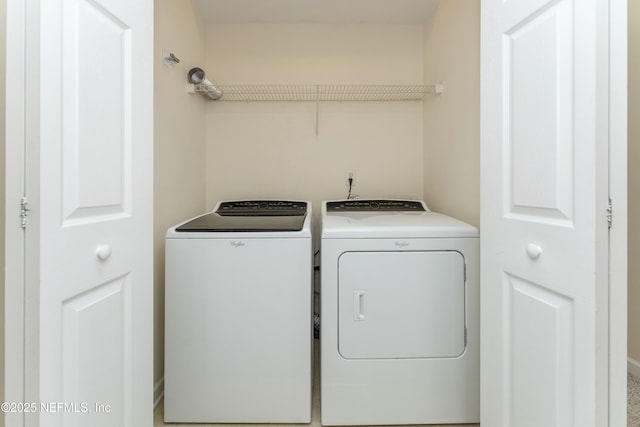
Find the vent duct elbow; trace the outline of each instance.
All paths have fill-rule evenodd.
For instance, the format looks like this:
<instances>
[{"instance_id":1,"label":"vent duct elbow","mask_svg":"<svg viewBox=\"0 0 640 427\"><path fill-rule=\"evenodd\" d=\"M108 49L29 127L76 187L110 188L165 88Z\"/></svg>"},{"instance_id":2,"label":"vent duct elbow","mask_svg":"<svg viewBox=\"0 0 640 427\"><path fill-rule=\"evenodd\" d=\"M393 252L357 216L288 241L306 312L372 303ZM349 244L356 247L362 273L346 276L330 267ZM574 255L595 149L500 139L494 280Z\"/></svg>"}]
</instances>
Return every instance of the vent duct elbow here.
<instances>
[{"instance_id":1,"label":"vent duct elbow","mask_svg":"<svg viewBox=\"0 0 640 427\"><path fill-rule=\"evenodd\" d=\"M212 83L206 76L205 72L200 68L195 67L191 69L188 73L188 81L195 85L195 91L202 94L207 96L213 100L217 100L221 98L223 94L221 90Z\"/></svg>"}]
</instances>

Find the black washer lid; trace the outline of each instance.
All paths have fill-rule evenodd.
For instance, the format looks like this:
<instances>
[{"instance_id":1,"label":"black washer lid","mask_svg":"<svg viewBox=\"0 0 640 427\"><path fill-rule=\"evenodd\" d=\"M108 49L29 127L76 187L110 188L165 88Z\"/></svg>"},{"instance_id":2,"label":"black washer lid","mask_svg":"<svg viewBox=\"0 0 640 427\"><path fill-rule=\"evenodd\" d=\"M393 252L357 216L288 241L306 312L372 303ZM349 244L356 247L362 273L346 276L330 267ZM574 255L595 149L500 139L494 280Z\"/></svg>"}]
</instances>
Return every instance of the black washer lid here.
<instances>
[{"instance_id":1,"label":"black washer lid","mask_svg":"<svg viewBox=\"0 0 640 427\"><path fill-rule=\"evenodd\" d=\"M268 200L245 200L221 202L215 212L202 215L176 228L177 232L291 232L303 230L307 210L307 203L298 201Z\"/></svg>"},{"instance_id":2,"label":"black washer lid","mask_svg":"<svg viewBox=\"0 0 640 427\"><path fill-rule=\"evenodd\" d=\"M250 216L246 215L236 216L228 216L215 213L210 213L198 217L176 228L177 232L278 232L301 231L304 225L305 216Z\"/></svg>"}]
</instances>

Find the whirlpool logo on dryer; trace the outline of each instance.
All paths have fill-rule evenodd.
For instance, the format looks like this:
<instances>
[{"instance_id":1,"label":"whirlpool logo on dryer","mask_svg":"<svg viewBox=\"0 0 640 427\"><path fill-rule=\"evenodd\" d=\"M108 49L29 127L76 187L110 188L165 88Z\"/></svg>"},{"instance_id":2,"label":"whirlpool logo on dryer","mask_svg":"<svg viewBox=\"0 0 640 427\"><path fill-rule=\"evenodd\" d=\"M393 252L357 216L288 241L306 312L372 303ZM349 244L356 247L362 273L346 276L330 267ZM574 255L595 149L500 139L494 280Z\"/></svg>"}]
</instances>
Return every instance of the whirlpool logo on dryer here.
<instances>
[{"instance_id":1,"label":"whirlpool logo on dryer","mask_svg":"<svg viewBox=\"0 0 640 427\"><path fill-rule=\"evenodd\" d=\"M245 246L245 243L242 241L231 241L230 244L232 247L236 248L240 247Z\"/></svg>"}]
</instances>

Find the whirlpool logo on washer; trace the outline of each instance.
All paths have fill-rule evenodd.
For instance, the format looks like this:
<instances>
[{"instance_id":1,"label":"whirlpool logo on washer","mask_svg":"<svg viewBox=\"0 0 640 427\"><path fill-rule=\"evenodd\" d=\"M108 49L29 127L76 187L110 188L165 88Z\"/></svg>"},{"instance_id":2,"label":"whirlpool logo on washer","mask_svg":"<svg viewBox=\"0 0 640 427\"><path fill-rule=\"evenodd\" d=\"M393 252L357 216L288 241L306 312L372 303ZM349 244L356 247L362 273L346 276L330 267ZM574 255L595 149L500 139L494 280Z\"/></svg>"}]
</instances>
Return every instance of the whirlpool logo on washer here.
<instances>
[{"instance_id":1,"label":"whirlpool logo on washer","mask_svg":"<svg viewBox=\"0 0 640 427\"><path fill-rule=\"evenodd\" d=\"M232 247L236 248L240 247L245 246L245 243L242 241L231 241L230 244Z\"/></svg>"},{"instance_id":2,"label":"whirlpool logo on washer","mask_svg":"<svg viewBox=\"0 0 640 427\"><path fill-rule=\"evenodd\" d=\"M401 249L409 246L409 242L405 241L395 241L395 246Z\"/></svg>"}]
</instances>

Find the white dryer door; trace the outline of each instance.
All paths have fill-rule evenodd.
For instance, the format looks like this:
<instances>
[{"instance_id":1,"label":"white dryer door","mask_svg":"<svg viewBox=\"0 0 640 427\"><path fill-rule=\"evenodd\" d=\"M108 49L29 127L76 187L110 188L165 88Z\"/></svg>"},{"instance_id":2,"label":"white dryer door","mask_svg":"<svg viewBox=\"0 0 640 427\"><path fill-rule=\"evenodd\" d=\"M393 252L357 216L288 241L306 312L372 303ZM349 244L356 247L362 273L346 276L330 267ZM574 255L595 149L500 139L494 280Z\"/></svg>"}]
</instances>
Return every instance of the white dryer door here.
<instances>
[{"instance_id":1,"label":"white dryer door","mask_svg":"<svg viewBox=\"0 0 640 427\"><path fill-rule=\"evenodd\" d=\"M430 358L447 358L460 356L465 348L465 264L463 255L456 251L419 251L415 252L346 252L340 256L338 265L339 353L347 359Z\"/></svg>"}]
</instances>

